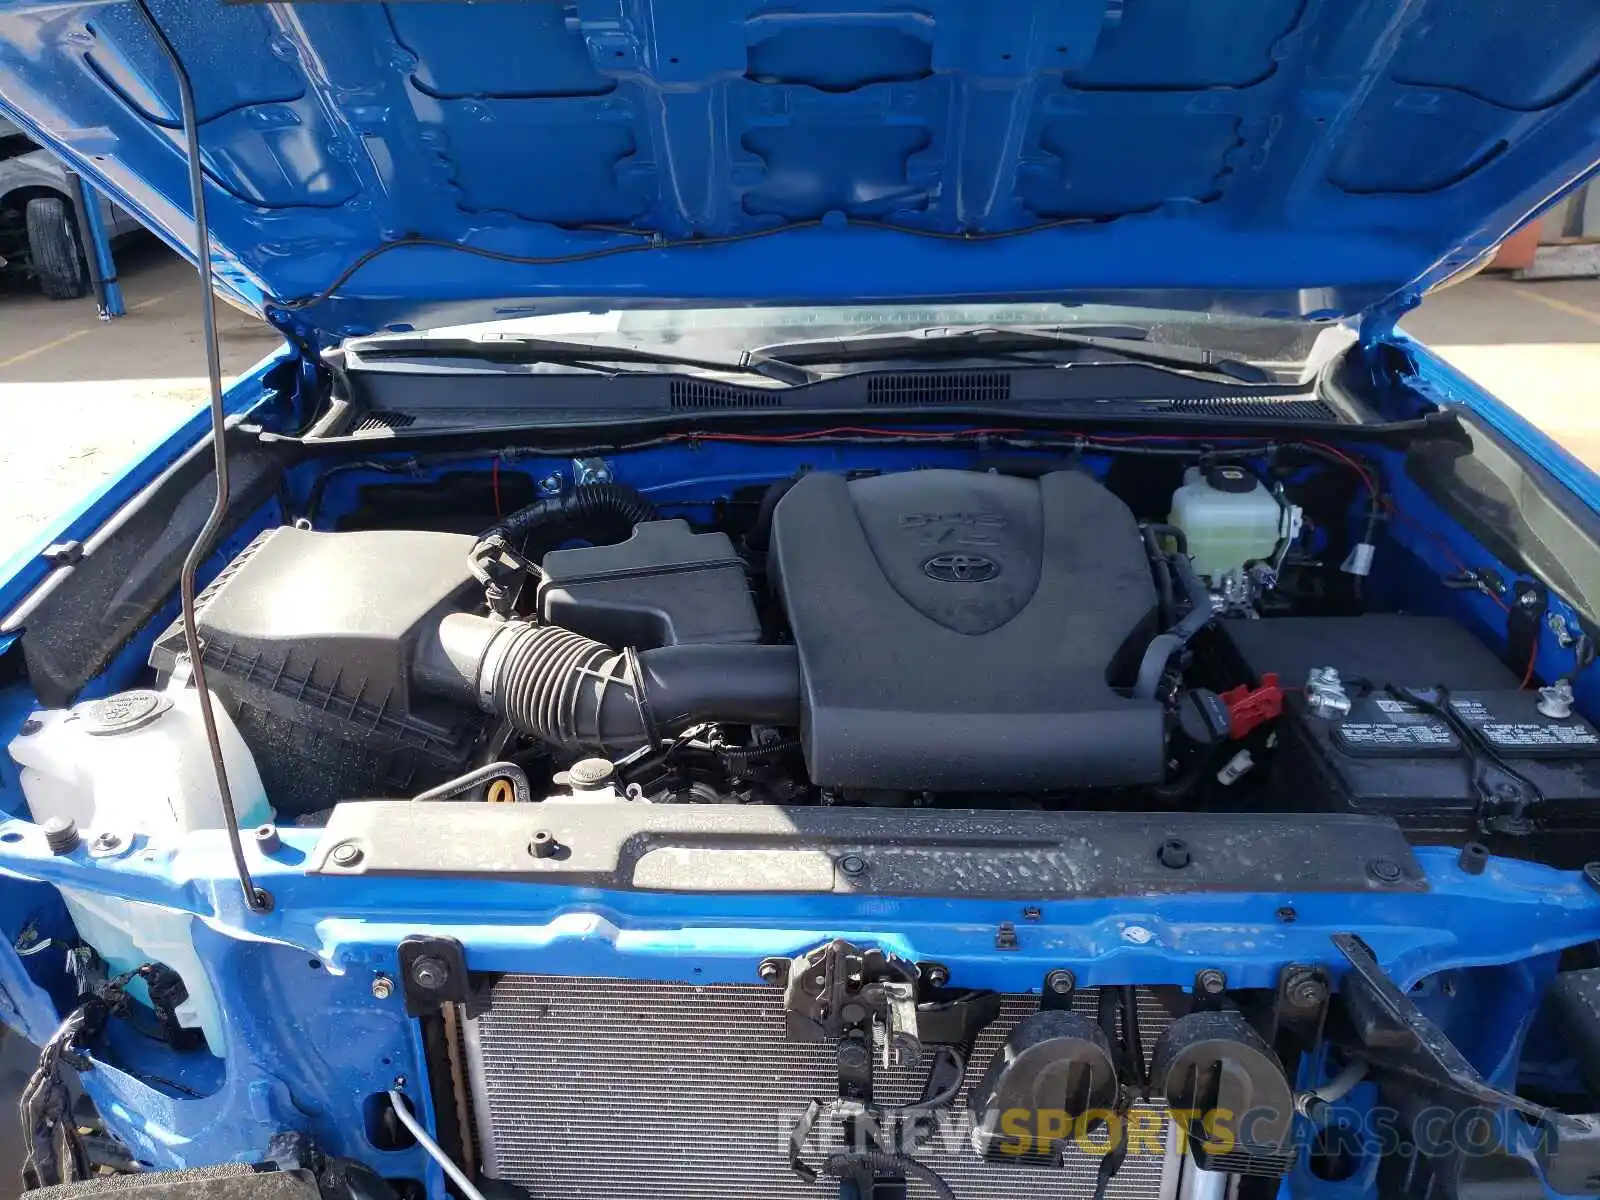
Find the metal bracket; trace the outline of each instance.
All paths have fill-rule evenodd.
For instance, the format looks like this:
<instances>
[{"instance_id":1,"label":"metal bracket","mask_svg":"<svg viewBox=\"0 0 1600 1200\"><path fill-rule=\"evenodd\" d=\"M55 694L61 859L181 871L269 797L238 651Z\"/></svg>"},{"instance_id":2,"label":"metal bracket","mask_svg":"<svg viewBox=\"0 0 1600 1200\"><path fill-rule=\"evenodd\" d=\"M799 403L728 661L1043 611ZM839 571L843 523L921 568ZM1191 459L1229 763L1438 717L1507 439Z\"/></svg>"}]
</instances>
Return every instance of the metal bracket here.
<instances>
[{"instance_id":1,"label":"metal bracket","mask_svg":"<svg viewBox=\"0 0 1600 1200\"><path fill-rule=\"evenodd\" d=\"M475 987L466 965L463 946L453 939L417 935L405 938L398 946L399 970L407 1016L418 1017L434 1014L445 1004L456 1003L463 1005L469 1018L487 1010L487 988Z\"/></svg>"},{"instance_id":2,"label":"metal bracket","mask_svg":"<svg viewBox=\"0 0 1600 1200\"><path fill-rule=\"evenodd\" d=\"M1544 1126L1547 1135L1538 1139L1537 1156L1546 1184L1559 1193L1588 1193L1600 1186L1600 1114L1565 1114L1490 1085L1432 1020L1422 1013L1382 970L1368 946L1353 934L1337 934L1331 939L1353 968L1340 990L1361 1052L1375 1071L1474 1100L1487 1106L1509 1108Z\"/></svg>"},{"instance_id":3,"label":"metal bracket","mask_svg":"<svg viewBox=\"0 0 1600 1200\"><path fill-rule=\"evenodd\" d=\"M1340 989L1356 1046L1351 1047L1368 1059L1375 1071L1386 1073L1496 1107L1508 1107L1559 1130L1563 1119L1560 1113L1490 1085L1436 1024L1406 996L1380 966L1368 945L1354 934L1333 934L1332 942L1353 968Z\"/></svg>"},{"instance_id":4,"label":"metal bracket","mask_svg":"<svg viewBox=\"0 0 1600 1200\"><path fill-rule=\"evenodd\" d=\"M921 1055L916 999L920 975L916 964L876 948L859 948L844 940L833 940L791 959L783 983L789 1037L797 1041L837 1040L853 1029L883 1027L883 1064L915 1065Z\"/></svg>"}]
</instances>

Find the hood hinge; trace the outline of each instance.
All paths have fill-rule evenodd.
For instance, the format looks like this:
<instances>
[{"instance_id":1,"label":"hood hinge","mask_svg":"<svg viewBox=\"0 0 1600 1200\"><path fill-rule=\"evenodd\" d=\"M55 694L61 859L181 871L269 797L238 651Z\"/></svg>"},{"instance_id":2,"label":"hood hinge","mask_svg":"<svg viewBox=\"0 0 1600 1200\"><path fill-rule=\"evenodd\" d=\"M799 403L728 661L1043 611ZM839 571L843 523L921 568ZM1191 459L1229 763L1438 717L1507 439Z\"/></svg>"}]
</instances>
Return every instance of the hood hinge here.
<instances>
[{"instance_id":1,"label":"hood hinge","mask_svg":"<svg viewBox=\"0 0 1600 1200\"><path fill-rule=\"evenodd\" d=\"M1422 295L1412 292L1398 292L1364 313L1358 326L1359 343L1369 378L1382 392L1386 388L1385 365L1381 356L1382 348L1396 332L1400 319L1420 304Z\"/></svg>"},{"instance_id":2,"label":"hood hinge","mask_svg":"<svg viewBox=\"0 0 1600 1200\"><path fill-rule=\"evenodd\" d=\"M1378 345L1387 340L1394 334L1401 318L1421 304L1422 295L1404 290L1389 297L1363 314L1358 326L1359 340L1364 352L1370 355Z\"/></svg>"}]
</instances>

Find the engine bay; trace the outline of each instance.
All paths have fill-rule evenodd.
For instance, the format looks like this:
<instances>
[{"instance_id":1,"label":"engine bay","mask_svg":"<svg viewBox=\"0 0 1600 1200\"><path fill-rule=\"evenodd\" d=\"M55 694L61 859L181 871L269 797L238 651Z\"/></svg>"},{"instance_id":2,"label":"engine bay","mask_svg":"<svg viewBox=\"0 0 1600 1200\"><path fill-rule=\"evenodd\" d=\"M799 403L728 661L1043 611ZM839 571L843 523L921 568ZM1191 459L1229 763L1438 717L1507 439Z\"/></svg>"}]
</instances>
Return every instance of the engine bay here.
<instances>
[{"instance_id":1,"label":"engine bay","mask_svg":"<svg viewBox=\"0 0 1600 1200\"><path fill-rule=\"evenodd\" d=\"M369 799L541 800L625 804L764 804L887 809L1360 813L1393 817L1417 842L1490 842L1496 851L1570 866L1600 822L1600 737L1573 705L1572 681L1593 651L1580 639L1569 676L1539 687L1526 644L1498 652L1424 591L1392 541L1376 464L1324 443L1182 447L1115 439L1065 452L940 449L918 457L869 444L815 449L829 462L793 464L792 450L742 447L738 480L663 478L648 452L582 461L542 475L449 467L420 482L373 465L322 482L347 509L333 519L269 524L224 566L197 605L208 682L246 746L278 823L319 826L336 804ZM159 689L186 675L183 629L174 622L147 654ZM41 755L26 737L13 747L35 781L76 752L64 746Z\"/></svg>"},{"instance_id":2,"label":"engine bay","mask_svg":"<svg viewBox=\"0 0 1600 1200\"><path fill-rule=\"evenodd\" d=\"M712 1118L700 1100L661 1116L657 1099L695 1075L745 1108L717 1149L771 1193L801 1195L841 1171L864 1191L894 1177L941 1195L1173 1195L1220 1178L1255 1198L1302 1170L1376 1172L1389 1157L1336 1128L1432 1087L1501 1102L1500 1084L1409 1058L1428 1013L1481 984L1532 1011L1529 938L1572 1009L1549 1019L1510 1100L1569 1138L1592 1110L1589 1000L1600 979L1577 894L1600 853L1600 736L1588 719L1590 628L1550 587L1514 573L1445 517L1411 476L1427 452L1364 436L951 430L904 422L870 429L693 433L594 454L510 446L413 456L350 448L292 464L237 522L208 571L194 611L229 794L218 792L183 622L151 620L92 685L30 710L9 746L33 825L0 833L59 876L62 917L34 919L73 949L58 989L132 995L109 1027L99 1076L240 1161L258 1161L262 1131L304 1123L277 1110L197 1135L213 1103L248 1111L241 1089L276 1086L248 1056L303 1036L344 1038L326 1012L347 1013L371 1041L341 1078L292 1070L320 1142L344 1161L416 1162L402 1114L427 1085L447 1155L524 1196L559 1182L577 1194L655 1195L649 1147L597 1160L592 1147L623 1129L702 1130ZM1277 1114L1225 1152L1162 1113L1235 1101ZM19 646L41 699L65 673L47 620ZM1459 946L1481 969L1380 966L1391 946ZM232 822L258 893L246 918L220 848ZM704 1176L691 1155L659 1178L690 1194ZM1119 1119L1150 1142L1095 1157ZM267 1003L243 1002L232 975L266 982ZM702 1047L731 1039L744 1048L708 1066ZM1305 1104L1327 1113L1325 1130L1300 1130ZM177 1161L120 1126L151 1162Z\"/></svg>"}]
</instances>

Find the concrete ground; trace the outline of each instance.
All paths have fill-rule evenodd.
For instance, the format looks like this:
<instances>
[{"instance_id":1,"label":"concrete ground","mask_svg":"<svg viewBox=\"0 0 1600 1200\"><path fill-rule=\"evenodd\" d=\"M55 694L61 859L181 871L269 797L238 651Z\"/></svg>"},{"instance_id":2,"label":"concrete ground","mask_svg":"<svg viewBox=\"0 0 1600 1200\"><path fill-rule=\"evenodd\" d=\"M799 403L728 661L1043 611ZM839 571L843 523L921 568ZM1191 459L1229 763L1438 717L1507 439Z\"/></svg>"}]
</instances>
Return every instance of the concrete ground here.
<instances>
[{"instance_id":1,"label":"concrete ground","mask_svg":"<svg viewBox=\"0 0 1600 1200\"><path fill-rule=\"evenodd\" d=\"M118 268L128 311L126 317L100 322L93 298L54 303L33 292L0 295L0 563L51 517L61 513L206 401L205 353L200 334L200 305L196 272L153 239L142 236L117 247ZM280 342L272 329L219 302L217 309L224 372L230 377L258 361Z\"/></svg>"},{"instance_id":2,"label":"concrete ground","mask_svg":"<svg viewBox=\"0 0 1600 1200\"><path fill-rule=\"evenodd\" d=\"M1503 277L1481 275L1432 296L1402 323L1403 328L1555 438L1592 469L1600 471L1600 280L1553 280L1522 284Z\"/></svg>"}]
</instances>

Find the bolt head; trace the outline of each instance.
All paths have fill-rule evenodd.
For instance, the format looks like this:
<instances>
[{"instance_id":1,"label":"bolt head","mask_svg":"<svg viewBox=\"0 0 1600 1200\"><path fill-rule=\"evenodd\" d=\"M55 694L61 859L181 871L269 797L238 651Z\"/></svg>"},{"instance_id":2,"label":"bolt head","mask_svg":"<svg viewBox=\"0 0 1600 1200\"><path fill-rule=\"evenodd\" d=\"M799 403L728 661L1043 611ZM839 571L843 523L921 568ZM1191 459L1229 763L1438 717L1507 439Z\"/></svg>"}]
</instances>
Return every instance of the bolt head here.
<instances>
[{"instance_id":1,"label":"bolt head","mask_svg":"<svg viewBox=\"0 0 1600 1200\"><path fill-rule=\"evenodd\" d=\"M1070 995L1076 988L1075 973L1068 969L1057 969L1049 972L1045 979L1045 985L1048 991L1056 995Z\"/></svg>"},{"instance_id":2,"label":"bolt head","mask_svg":"<svg viewBox=\"0 0 1600 1200\"><path fill-rule=\"evenodd\" d=\"M35 718L29 718L23 721L19 729L19 736L30 736L39 732L43 727L42 722Z\"/></svg>"},{"instance_id":3,"label":"bolt head","mask_svg":"<svg viewBox=\"0 0 1600 1200\"><path fill-rule=\"evenodd\" d=\"M1197 993L1208 996L1218 996L1225 992L1227 985L1227 979L1225 973L1215 968L1203 969L1196 974L1195 989Z\"/></svg>"},{"instance_id":4,"label":"bolt head","mask_svg":"<svg viewBox=\"0 0 1600 1200\"><path fill-rule=\"evenodd\" d=\"M440 958L425 955L413 960L410 971L411 980L419 988L429 991L436 991L443 987L449 979L449 969Z\"/></svg>"},{"instance_id":5,"label":"bolt head","mask_svg":"<svg viewBox=\"0 0 1600 1200\"><path fill-rule=\"evenodd\" d=\"M1458 861L1460 868L1466 873L1473 875L1479 875L1484 872L1490 855L1487 847L1478 842L1468 842L1461 848Z\"/></svg>"},{"instance_id":6,"label":"bolt head","mask_svg":"<svg viewBox=\"0 0 1600 1200\"><path fill-rule=\"evenodd\" d=\"M777 982L783 972L777 959L765 959L758 965L758 976L762 981L770 984Z\"/></svg>"},{"instance_id":7,"label":"bolt head","mask_svg":"<svg viewBox=\"0 0 1600 1200\"><path fill-rule=\"evenodd\" d=\"M359 846L350 842L345 842L335 847L330 856L333 863L340 866L351 866L360 862L363 856L363 852Z\"/></svg>"},{"instance_id":8,"label":"bolt head","mask_svg":"<svg viewBox=\"0 0 1600 1200\"><path fill-rule=\"evenodd\" d=\"M1275 914L1278 920L1283 923L1294 923L1298 918L1297 910L1291 906L1286 905L1278 907Z\"/></svg>"},{"instance_id":9,"label":"bolt head","mask_svg":"<svg viewBox=\"0 0 1600 1200\"><path fill-rule=\"evenodd\" d=\"M925 971L925 979L930 987L943 987L949 982L950 976L949 970L942 964L935 963L928 966Z\"/></svg>"},{"instance_id":10,"label":"bolt head","mask_svg":"<svg viewBox=\"0 0 1600 1200\"><path fill-rule=\"evenodd\" d=\"M1327 984L1312 971L1303 971L1292 974L1285 987L1285 995L1291 1005L1301 1008L1315 1008L1324 1003L1328 995Z\"/></svg>"},{"instance_id":11,"label":"bolt head","mask_svg":"<svg viewBox=\"0 0 1600 1200\"><path fill-rule=\"evenodd\" d=\"M1186 841L1178 838L1170 838L1162 843L1158 852L1158 859L1165 868L1176 870L1186 868L1192 860L1192 853Z\"/></svg>"},{"instance_id":12,"label":"bolt head","mask_svg":"<svg viewBox=\"0 0 1600 1200\"><path fill-rule=\"evenodd\" d=\"M841 1066L852 1069L860 1069L870 1061L871 1050L862 1040L854 1038L844 1038L839 1041L837 1051L838 1062Z\"/></svg>"},{"instance_id":13,"label":"bolt head","mask_svg":"<svg viewBox=\"0 0 1600 1200\"><path fill-rule=\"evenodd\" d=\"M863 874L867 869L867 862L862 856L854 854L848 854L839 859L838 864L841 872L848 876L857 876Z\"/></svg>"},{"instance_id":14,"label":"bolt head","mask_svg":"<svg viewBox=\"0 0 1600 1200\"><path fill-rule=\"evenodd\" d=\"M98 834L94 839L92 845L94 849L105 851L115 850L122 845L122 836L110 831Z\"/></svg>"},{"instance_id":15,"label":"bolt head","mask_svg":"<svg viewBox=\"0 0 1600 1200\"><path fill-rule=\"evenodd\" d=\"M1367 869L1370 876L1379 882L1388 883L1398 882L1403 876L1403 870L1400 864L1392 859L1384 857L1372 859L1367 865Z\"/></svg>"},{"instance_id":16,"label":"bolt head","mask_svg":"<svg viewBox=\"0 0 1600 1200\"><path fill-rule=\"evenodd\" d=\"M554 836L549 830L539 829L534 832L528 847L529 853L535 857L543 859L553 857L559 847Z\"/></svg>"},{"instance_id":17,"label":"bolt head","mask_svg":"<svg viewBox=\"0 0 1600 1200\"><path fill-rule=\"evenodd\" d=\"M372 995L378 1000L386 1000L392 996L394 989L394 982L389 976L380 973L373 978L371 986Z\"/></svg>"}]
</instances>

